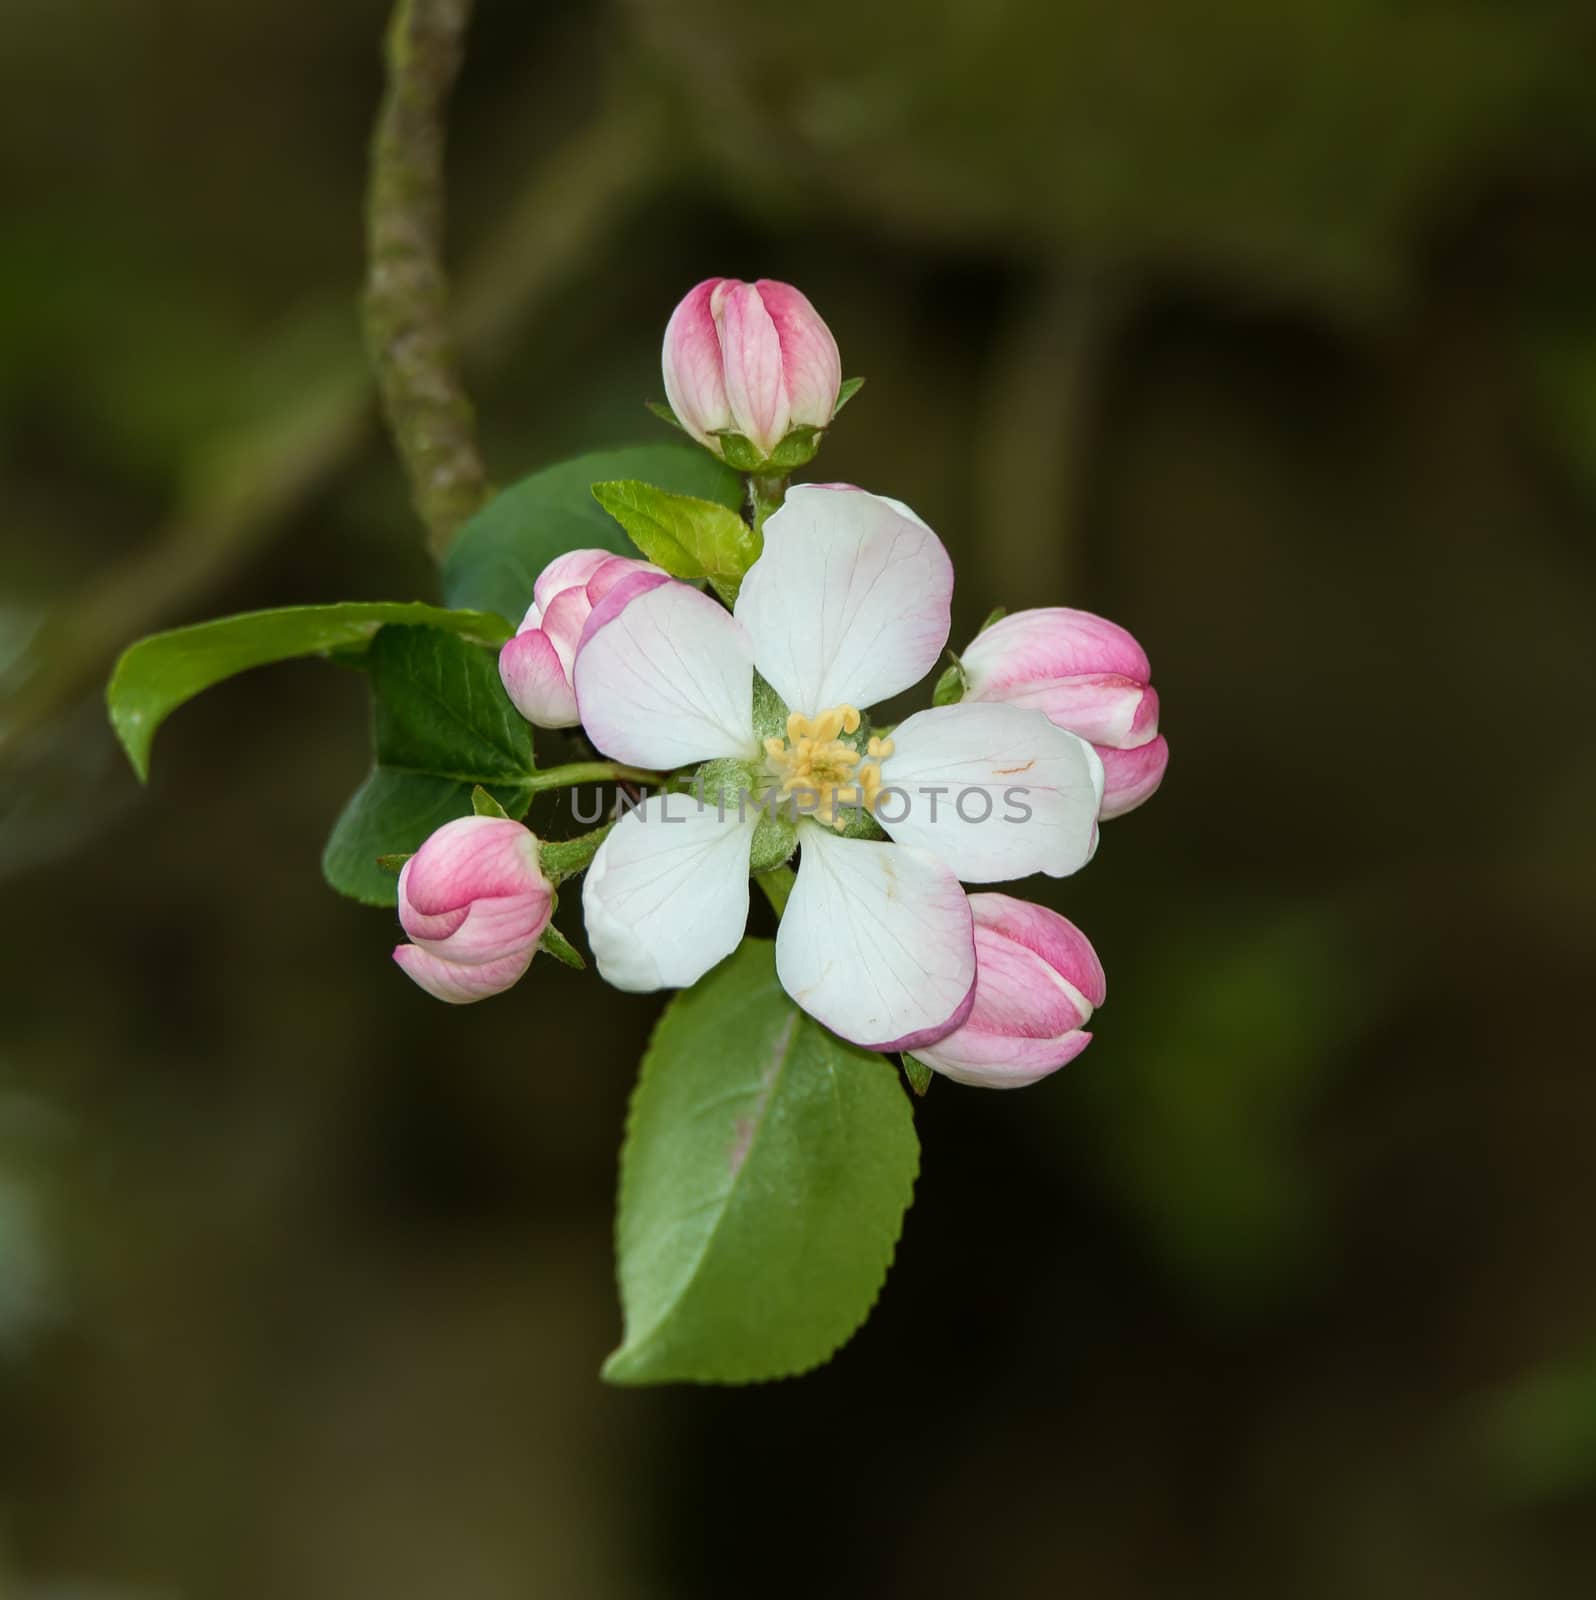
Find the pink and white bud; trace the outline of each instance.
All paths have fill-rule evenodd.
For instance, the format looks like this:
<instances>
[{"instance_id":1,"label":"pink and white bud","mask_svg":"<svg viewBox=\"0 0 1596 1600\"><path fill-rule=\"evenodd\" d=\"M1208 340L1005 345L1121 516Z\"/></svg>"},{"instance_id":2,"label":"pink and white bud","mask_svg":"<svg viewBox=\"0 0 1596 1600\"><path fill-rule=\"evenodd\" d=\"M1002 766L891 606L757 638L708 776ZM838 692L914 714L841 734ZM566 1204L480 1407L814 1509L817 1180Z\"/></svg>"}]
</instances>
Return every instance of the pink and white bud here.
<instances>
[{"instance_id":1,"label":"pink and white bud","mask_svg":"<svg viewBox=\"0 0 1596 1600\"><path fill-rule=\"evenodd\" d=\"M538 839L519 822L487 816L469 816L449 822L433 833L404 865L397 885L400 922L412 943L395 947L394 959L418 985L446 1003L467 1004L510 988L526 972L551 916L554 890L540 867Z\"/></svg>"},{"instance_id":2,"label":"pink and white bud","mask_svg":"<svg viewBox=\"0 0 1596 1600\"><path fill-rule=\"evenodd\" d=\"M751 284L732 279L707 279L689 292L672 313L665 334L662 363L667 399L680 423L694 438L718 455L724 454L716 430L738 431L767 457L793 427L826 428L835 412L841 381L840 355L833 335L805 296L791 285L763 279Z\"/></svg>"},{"instance_id":3,"label":"pink and white bud","mask_svg":"<svg viewBox=\"0 0 1596 1600\"><path fill-rule=\"evenodd\" d=\"M1100 817L1106 820L1133 810L1158 789L1168 763L1168 745L1158 731L1159 704L1146 654L1127 630L1090 613L1061 606L1020 611L1003 618L978 635L962 656L967 700L1001 702L1041 710L1051 721L1092 743L1103 761L1106 781Z\"/></svg>"},{"instance_id":4,"label":"pink and white bud","mask_svg":"<svg viewBox=\"0 0 1596 1600\"><path fill-rule=\"evenodd\" d=\"M1082 1053L1092 1036L1083 1028L1107 994L1103 969L1089 941L1069 920L1048 909L995 892L968 896L973 919L977 970L974 1003L965 1023L935 1043L912 1052L924 1064L957 1082L991 1088L1018 1088L1034 1083Z\"/></svg>"},{"instance_id":5,"label":"pink and white bud","mask_svg":"<svg viewBox=\"0 0 1596 1600\"><path fill-rule=\"evenodd\" d=\"M662 570L646 562L595 549L569 551L548 565L534 583L534 598L515 636L500 650L499 671L507 693L521 715L537 727L554 728L577 726L579 718L571 676L583 631L594 608L624 581L642 574L652 577L648 587L667 580Z\"/></svg>"}]
</instances>

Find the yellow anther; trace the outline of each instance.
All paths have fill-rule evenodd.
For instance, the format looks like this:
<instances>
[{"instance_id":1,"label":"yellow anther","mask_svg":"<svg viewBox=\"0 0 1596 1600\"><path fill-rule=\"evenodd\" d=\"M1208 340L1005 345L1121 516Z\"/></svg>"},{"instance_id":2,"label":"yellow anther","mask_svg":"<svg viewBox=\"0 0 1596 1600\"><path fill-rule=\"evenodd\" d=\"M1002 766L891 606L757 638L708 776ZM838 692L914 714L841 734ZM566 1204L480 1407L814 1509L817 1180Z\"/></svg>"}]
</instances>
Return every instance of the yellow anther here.
<instances>
[{"instance_id":1,"label":"yellow anther","mask_svg":"<svg viewBox=\"0 0 1596 1600\"><path fill-rule=\"evenodd\" d=\"M766 738L767 770L778 780L780 797L802 796L805 810L839 831L846 829L846 809L872 807L882 785L879 767L864 762L859 752L839 736L855 734L861 725L861 714L853 706L843 705L822 712L812 718L794 711L787 719L787 739ZM879 759L892 753L892 740L870 739L868 754Z\"/></svg>"}]
</instances>

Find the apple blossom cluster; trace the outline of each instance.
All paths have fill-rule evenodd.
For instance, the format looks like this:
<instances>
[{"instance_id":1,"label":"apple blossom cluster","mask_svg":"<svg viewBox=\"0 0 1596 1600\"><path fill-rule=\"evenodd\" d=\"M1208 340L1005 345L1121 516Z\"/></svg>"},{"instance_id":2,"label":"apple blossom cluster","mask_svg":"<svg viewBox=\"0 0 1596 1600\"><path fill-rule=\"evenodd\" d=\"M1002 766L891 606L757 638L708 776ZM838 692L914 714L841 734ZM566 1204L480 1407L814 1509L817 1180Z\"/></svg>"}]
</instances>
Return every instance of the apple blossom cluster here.
<instances>
[{"instance_id":1,"label":"apple blossom cluster","mask_svg":"<svg viewBox=\"0 0 1596 1600\"><path fill-rule=\"evenodd\" d=\"M910 1052L924 1066L962 1083L1009 1088L1034 1082L1080 1054L1106 985L1090 941L1060 914L1006 894L965 888L1074 874L1094 856L1101 822L1140 806L1159 786L1168 758L1147 656L1126 630L1084 611L1052 606L1012 613L982 629L936 686L935 704L888 723L871 710L922 682L942 658L950 637L954 567L938 535L905 503L847 485L803 484L755 522L761 544L730 604L649 562L589 549L562 554L537 577L522 625L500 654L500 676L515 708L536 727L576 729L604 758L659 775L657 789L604 830L581 889L585 930L601 976L623 991L689 987L739 946L749 917L751 877L770 889L779 911L776 972L792 1001L837 1035L874 1050ZM832 334L802 293L784 284L712 279L693 288L669 320L662 363L673 417L698 442L736 466L757 460L780 476L789 439L809 452L838 409L841 368ZM403 867L399 917L410 940L395 956L417 983L448 1002L472 1001L509 987L527 971L554 904L533 834L508 818L470 817L441 827Z\"/></svg>"}]
</instances>

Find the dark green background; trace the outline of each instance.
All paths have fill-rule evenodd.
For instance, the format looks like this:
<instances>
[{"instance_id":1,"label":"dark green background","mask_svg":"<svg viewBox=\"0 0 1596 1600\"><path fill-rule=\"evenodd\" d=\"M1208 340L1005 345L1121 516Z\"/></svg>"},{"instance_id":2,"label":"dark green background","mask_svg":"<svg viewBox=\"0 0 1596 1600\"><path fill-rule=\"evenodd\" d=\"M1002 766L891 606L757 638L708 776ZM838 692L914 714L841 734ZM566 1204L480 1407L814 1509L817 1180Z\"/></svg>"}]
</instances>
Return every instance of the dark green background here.
<instances>
[{"instance_id":1,"label":"dark green background","mask_svg":"<svg viewBox=\"0 0 1596 1600\"><path fill-rule=\"evenodd\" d=\"M619 1333L610 1243L615 1153L634 1066L657 1006L547 965L509 997L462 1012L432 1003L391 967L392 917L333 898L317 874L324 834L367 765L359 675L312 662L243 678L174 718L143 793L116 753L96 697L111 653L149 628L252 605L437 594L394 459L361 400L359 199L383 8L369 0L32 0L0 19L0 1277L0 1594L212 1600L940 1594L1502 1599L1585 1593L1596 1579L1596 1329L1592 1048L1596 449L1596 24L1585 5L1262 0L1108 6L1064 0L482 5L453 123L451 240L486 455L499 482L578 449L656 437L657 341L675 299L706 274L775 275L805 287L867 382L815 469L908 500L955 554L959 637L995 606L1067 600L1127 623L1151 652L1174 759L1155 803L1112 825L1090 870L1047 891L1097 942L1111 992L1088 1054L1046 1086L1006 1097L937 1083L919 1112L925 1170L879 1311L832 1367L804 1382L739 1391L611 1391L595 1375Z\"/></svg>"}]
</instances>

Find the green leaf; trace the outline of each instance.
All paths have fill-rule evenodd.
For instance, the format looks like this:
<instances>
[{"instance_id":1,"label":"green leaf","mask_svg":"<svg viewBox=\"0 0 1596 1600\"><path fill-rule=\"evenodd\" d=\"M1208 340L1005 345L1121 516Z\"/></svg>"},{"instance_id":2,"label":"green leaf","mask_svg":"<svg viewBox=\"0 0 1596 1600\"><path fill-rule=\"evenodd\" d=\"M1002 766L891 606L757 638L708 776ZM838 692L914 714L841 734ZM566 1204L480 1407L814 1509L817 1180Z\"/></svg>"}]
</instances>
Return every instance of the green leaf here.
<instances>
[{"instance_id":1,"label":"green leaf","mask_svg":"<svg viewBox=\"0 0 1596 1600\"><path fill-rule=\"evenodd\" d=\"M839 387L838 398L832 414L832 421L863 386L866 380L862 377L855 377L844 380Z\"/></svg>"},{"instance_id":2,"label":"green leaf","mask_svg":"<svg viewBox=\"0 0 1596 1600\"><path fill-rule=\"evenodd\" d=\"M367 904L392 905L396 897L394 879L381 868L380 857L415 851L437 827L474 811L473 794L478 788L507 815L518 818L527 810L533 790L528 780L534 766L531 731L505 695L493 653L432 627L389 627L379 632L366 657L374 704L374 769L347 805L334 828L323 855L323 873L335 889Z\"/></svg>"},{"instance_id":3,"label":"green leaf","mask_svg":"<svg viewBox=\"0 0 1596 1600\"><path fill-rule=\"evenodd\" d=\"M604 1366L604 1377L618 1383L741 1382L795 1375L826 1361L864 1321L882 1285L911 1195L919 1157L910 1104L885 1059L840 1042L792 1004L776 979L772 944L748 939L732 957L671 1003L655 1032L632 1103L623 1153L617 1237L626 1337Z\"/></svg>"},{"instance_id":4,"label":"green leaf","mask_svg":"<svg viewBox=\"0 0 1596 1600\"><path fill-rule=\"evenodd\" d=\"M674 494L635 480L594 483L591 491L596 501L625 529L644 556L674 576L691 580L708 578L731 590L733 600L740 580L759 555L762 542L737 512L717 503L690 496Z\"/></svg>"},{"instance_id":5,"label":"green leaf","mask_svg":"<svg viewBox=\"0 0 1596 1600\"><path fill-rule=\"evenodd\" d=\"M946 669L938 679L933 691L933 705L939 707L954 704L962 699L966 687L962 666L955 662Z\"/></svg>"},{"instance_id":6,"label":"green leaf","mask_svg":"<svg viewBox=\"0 0 1596 1600\"><path fill-rule=\"evenodd\" d=\"M905 1052L901 1059L905 1076L916 1095L922 1097L926 1094L931 1084L933 1076L932 1069L912 1054Z\"/></svg>"},{"instance_id":7,"label":"green leaf","mask_svg":"<svg viewBox=\"0 0 1596 1600\"><path fill-rule=\"evenodd\" d=\"M617 523L595 502L589 490L595 482L631 479L650 483L668 491L695 496L736 511L745 494L739 476L699 446L673 442L638 446L582 456L539 471L506 489L465 525L448 554L443 575L445 592L451 604L487 608L519 620L531 601L534 581L548 563L560 555L577 548L599 548L631 555L631 546Z\"/></svg>"},{"instance_id":8,"label":"green leaf","mask_svg":"<svg viewBox=\"0 0 1596 1600\"><path fill-rule=\"evenodd\" d=\"M501 616L472 611L449 611L423 604L377 602L281 608L228 617L155 635L138 641L121 655L106 691L111 722L139 778L146 780L153 737L167 716L203 690L247 669L296 658L362 650L386 624L426 624L496 648L513 631Z\"/></svg>"},{"instance_id":9,"label":"green leaf","mask_svg":"<svg viewBox=\"0 0 1596 1600\"><path fill-rule=\"evenodd\" d=\"M472 789L471 800L473 813L478 816L485 816L498 819L510 820L506 811L483 786L478 785Z\"/></svg>"}]
</instances>

